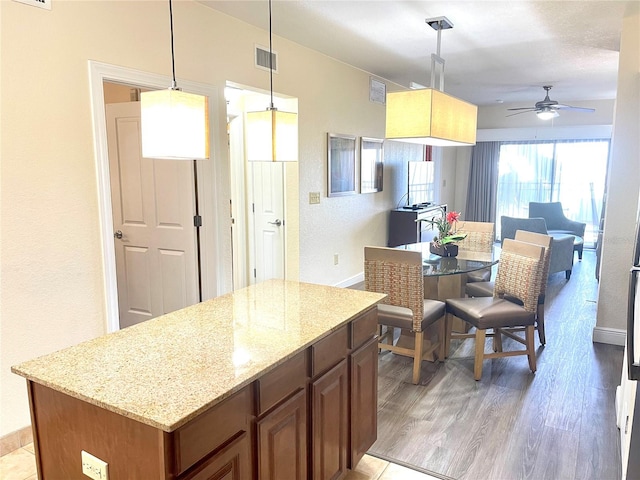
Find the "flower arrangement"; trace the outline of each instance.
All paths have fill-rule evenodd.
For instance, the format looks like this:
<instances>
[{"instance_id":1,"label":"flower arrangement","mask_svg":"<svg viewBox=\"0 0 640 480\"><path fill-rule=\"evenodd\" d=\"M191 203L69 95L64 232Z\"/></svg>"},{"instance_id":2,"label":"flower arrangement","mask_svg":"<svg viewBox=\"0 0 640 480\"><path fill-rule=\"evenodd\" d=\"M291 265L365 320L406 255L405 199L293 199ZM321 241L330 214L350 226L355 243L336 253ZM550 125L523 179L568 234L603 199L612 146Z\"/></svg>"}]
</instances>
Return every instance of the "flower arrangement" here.
<instances>
[{"instance_id":1,"label":"flower arrangement","mask_svg":"<svg viewBox=\"0 0 640 480\"><path fill-rule=\"evenodd\" d=\"M466 238L467 234L460 234L456 233L456 227L460 216L459 212L451 211L438 218L429 220L422 220L434 224L438 231L438 235L434 237L433 242L436 246L446 245Z\"/></svg>"}]
</instances>

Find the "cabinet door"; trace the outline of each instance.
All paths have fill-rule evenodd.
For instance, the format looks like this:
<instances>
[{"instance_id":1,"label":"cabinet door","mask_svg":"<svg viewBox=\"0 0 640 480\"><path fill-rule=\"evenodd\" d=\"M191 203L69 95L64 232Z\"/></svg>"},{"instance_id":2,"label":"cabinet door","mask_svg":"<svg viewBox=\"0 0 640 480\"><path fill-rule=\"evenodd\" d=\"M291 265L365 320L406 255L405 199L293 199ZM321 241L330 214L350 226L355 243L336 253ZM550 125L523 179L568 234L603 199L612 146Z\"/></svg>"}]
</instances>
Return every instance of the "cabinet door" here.
<instances>
[{"instance_id":1,"label":"cabinet door","mask_svg":"<svg viewBox=\"0 0 640 480\"><path fill-rule=\"evenodd\" d=\"M307 476L307 398L305 388L301 390L273 411L257 422L258 450L258 479L263 480L306 480Z\"/></svg>"},{"instance_id":2,"label":"cabinet door","mask_svg":"<svg viewBox=\"0 0 640 480\"><path fill-rule=\"evenodd\" d=\"M196 470L179 479L181 480L251 480L252 476L251 469L251 461L249 437L246 432L239 437L202 465L196 468Z\"/></svg>"},{"instance_id":3,"label":"cabinet door","mask_svg":"<svg viewBox=\"0 0 640 480\"><path fill-rule=\"evenodd\" d=\"M333 368L312 383L312 479L317 480L331 480L339 478L346 472L348 429L348 380L347 363L346 358Z\"/></svg>"},{"instance_id":4,"label":"cabinet door","mask_svg":"<svg viewBox=\"0 0 640 480\"><path fill-rule=\"evenodd\" d=\"M350 423L351 430L349 468L354 469L362 457L377 439L377 393L378 357L377 338L372 338L369 342L353 353L350 357L351 410Z\"/></svg>"}]
</instances>

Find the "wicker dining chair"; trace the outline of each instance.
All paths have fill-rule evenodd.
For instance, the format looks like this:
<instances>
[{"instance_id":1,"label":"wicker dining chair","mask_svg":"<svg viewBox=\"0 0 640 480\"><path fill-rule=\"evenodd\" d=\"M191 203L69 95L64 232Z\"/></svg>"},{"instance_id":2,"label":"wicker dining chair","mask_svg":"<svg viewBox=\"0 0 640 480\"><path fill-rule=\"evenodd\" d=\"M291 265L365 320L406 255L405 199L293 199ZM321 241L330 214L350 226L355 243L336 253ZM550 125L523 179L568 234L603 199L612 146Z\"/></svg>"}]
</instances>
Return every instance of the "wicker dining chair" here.
<instances>
[{"instance_id":1,"label":"wicker dining chair","mask_svg":"<svg viewBox=\"0 0 640 480\"><path fill-rule=\"evenodd\" d=\"M545 299L551 258L551 253L553 246L553 237L547 235L521 230L515 231L515 240L526 242L545 248L541 281L541 289L538 301L536 320L536 329L538 332L539 340L542 345L546 345L546 340L544 320ZM493 296L495 282L478 282L471 284L467 284L465 288L466 294L471 297L489 297Z\"/></svg>"},{"instance_id":2,"label":"wicker dining chair","mask_svg":"<svg viewBox=\"0 0 640 480\"><path fill-rule=\"evenodd\" d=\"M521 355L527 355L531 372L536 372L536 356L534 348L534 329L543 268L544 248L537 245L514 240L506 239L503 244L495 284L493 297L455 298L446 300L447 319L446 324L446 353L448 351L451 338L475 338L474 379L481 380L483 364L484 359ZM452 316L459 318L476 328L475 333L467 334L455 334L451 332ZM502 351L501 334L508 337L526 346L524 350ZM484 349L486 336L498 337L496 351L486 354ZM524 339L516 333L508 330L513 327L522 327L525 334ZM487 330L494 332L487 334Z\"/></svg>"},{"instance_id":3,"label":"wicker dining chair","mask_svg":"<svg viewBox=\"0 0 640 480\"><path fill-rule=\"evenodd\" d=\"M467 233L466 238L461 241L457 242L458 246L463 249L485 252L491 252L495 238L495 224L490 222L459 221L459 226L456 231L458 233ZM469 272L466 278L466 283L491 281L491 267L485 269Z\"/></svg>"},{"instance_id":4,"label":"wicker dining chair","mask_svg":"<svg viewBox=\"0 0 640 480\"><path fill-rule=\"evenodd\" d=\"M421 252L380 247L364 247L364 258L365 290L374 292L387 294L387 298L378 307L378 321L380 333L382 333L382 325L387 327L387 333L379 339L378 348L413 357L413 367L412 382L416 385L419 381L422 360L436 351L439 361L444 360L445 318L445 306L444 302L424 298L424 282ZM412 349L394 344L394 335L395 327L413 333L414 345ZM427 328L437 322L438 341L433 343L424 351L424 333Z\"/></svg>"}]
</instances>

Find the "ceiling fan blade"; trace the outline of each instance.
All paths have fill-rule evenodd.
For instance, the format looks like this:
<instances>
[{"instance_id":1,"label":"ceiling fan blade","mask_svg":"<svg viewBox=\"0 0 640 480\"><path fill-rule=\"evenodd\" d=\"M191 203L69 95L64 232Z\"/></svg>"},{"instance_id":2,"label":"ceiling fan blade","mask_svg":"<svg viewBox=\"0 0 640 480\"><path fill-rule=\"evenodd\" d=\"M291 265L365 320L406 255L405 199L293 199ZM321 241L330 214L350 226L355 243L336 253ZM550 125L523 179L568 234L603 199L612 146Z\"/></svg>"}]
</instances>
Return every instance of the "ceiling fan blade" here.
<instances>
[{"instance_id":1,"label":"ceiling fan blade","mask_svg":"<svg viewBox=\"0 0 640 480\"><path fill-rule=\"evenodd\" d=\"M505 116L508 117L518 115L524 113L534 112L537 109L527 109L523 111L521 111L507 115ZM512 110L517 110L515 109L509 109ZM519 110L524 110L522 109L516 109Z\"/></svg>"},{"instance_id":2,"label":"ceiling fan blade","mask_svg":"<svg viewBox=\"0 0 640 480\"><path fill-rule=\"evenodd\" d=\"M528 110L532 111L537 109L534 107L521 107L519 108L508 108L507 110L513 111L518 110Z\"/></svg>"},{"instance_id":3,"label":"ceiling fan blade","mask_svg":"<svg viewBox=\"0 0 640 480\"><path fill-rule=\"evenodd\" d=\"M558 109L567 110L577 111L588 112L595 112L595 109L591 108L581 107L577 107L566 105L559 104L554 106L554 108Z\"/></svg>"}]
</instances>

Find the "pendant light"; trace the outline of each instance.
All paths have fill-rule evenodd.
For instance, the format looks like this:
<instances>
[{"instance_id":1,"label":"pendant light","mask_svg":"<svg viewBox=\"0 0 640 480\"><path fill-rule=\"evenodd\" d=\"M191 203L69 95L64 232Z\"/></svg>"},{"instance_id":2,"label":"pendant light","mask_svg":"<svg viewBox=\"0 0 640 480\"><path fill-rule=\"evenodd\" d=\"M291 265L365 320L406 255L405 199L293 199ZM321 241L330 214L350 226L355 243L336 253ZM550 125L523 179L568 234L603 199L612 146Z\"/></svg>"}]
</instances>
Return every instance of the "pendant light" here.
<instances>
[{"instance_id":1,"label":"pendant light","mask_svg":"<svg viewBox=\"0 0 640 480\"><path fill-rule=\"evenodd\" d=\"M184 92L177 87L175 69L172 1L169 0L169 7L171 31L171 46L172 80L171 86L167 89L141 93L141 121L142 153L143 157L151 158L185 160L204 159L209 159L209 134L208 97Z\"/></svg>"},{"instance_id":2,"label":"pendant light","mask_svg":"<svg viewBox=\"0 0 640 480\"><path fill-rule=\"evenodd\" d=\"M298 160L298 122L296 113L279 111L274 105L273 98L273 64L272 41L272 7L271 0L269 0L269 64L270 86L270 104L265 111L247 112L246 121L247 161L262 161L285 162Z\"/></svg>"},{"instance_id":3,"label":"pendant light","mask_svg":"<svg viewBox=\"0 0 640 480\"><path fill-rule=\"evenodd\" d=\"M425 20L437 33L437 54L431 54L431 87L414 90L386 93L386 139L435 146L449 146L472 145L476 144L477 116L477 106L447 94L444 91L444 60L440 56L441 30L453 28L453 24L445 16ZM436 63L440 68L439 87L435 89Z\"/></svg>"}]
</instances>

